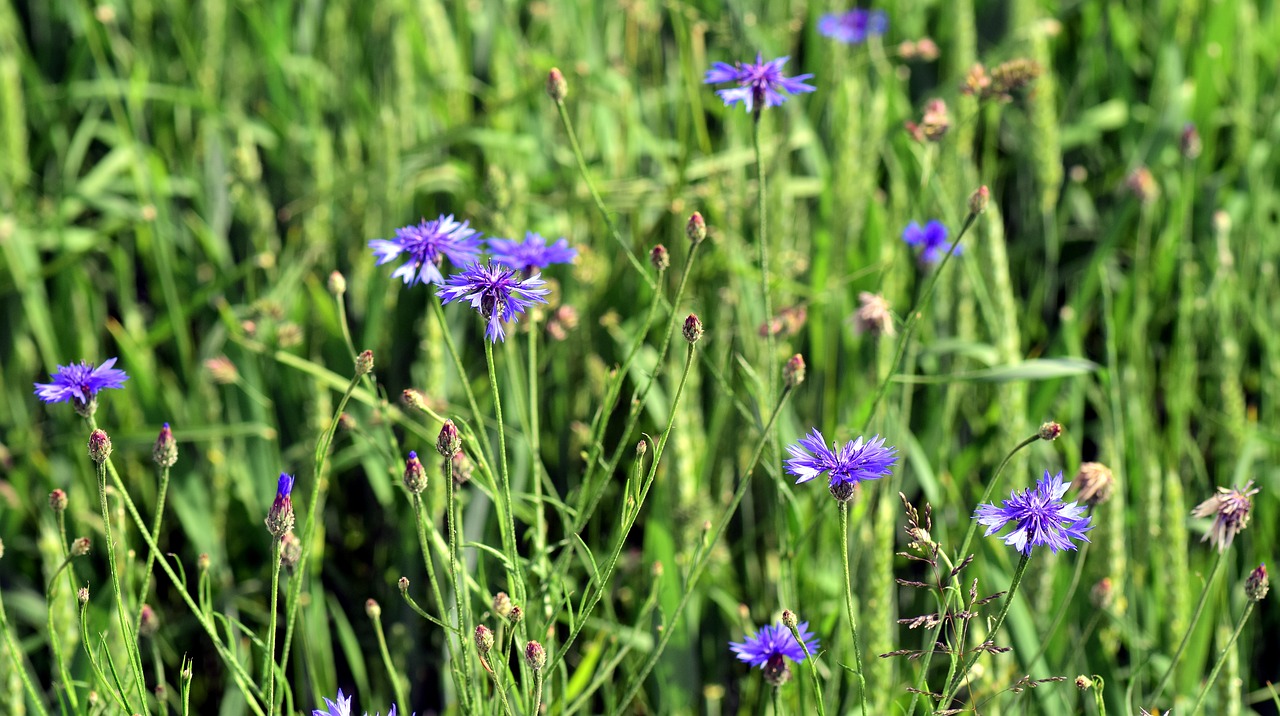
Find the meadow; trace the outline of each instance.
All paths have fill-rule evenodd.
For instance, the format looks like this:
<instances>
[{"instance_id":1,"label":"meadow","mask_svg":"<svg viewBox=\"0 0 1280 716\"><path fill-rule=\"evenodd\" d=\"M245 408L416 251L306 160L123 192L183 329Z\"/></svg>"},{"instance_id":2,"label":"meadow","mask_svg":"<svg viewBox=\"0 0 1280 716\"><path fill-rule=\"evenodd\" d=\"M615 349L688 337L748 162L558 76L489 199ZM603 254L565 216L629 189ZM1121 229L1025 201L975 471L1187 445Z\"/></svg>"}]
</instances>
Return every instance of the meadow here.
<instances>
[{"instance_id":1,"label":"meadow","mask_svg":"<svg viewBox=\"0 0 1280 716\"><path fill-rule=\"evenodd\" d=\"M377 2L0 0L0 714L572 714L1279 714L1280 616L1264 593L1280 527L1280 154L1280 6L1243 0L900 0L872 10L809 2L412 0Z\"/></svg>"}]
</instances>

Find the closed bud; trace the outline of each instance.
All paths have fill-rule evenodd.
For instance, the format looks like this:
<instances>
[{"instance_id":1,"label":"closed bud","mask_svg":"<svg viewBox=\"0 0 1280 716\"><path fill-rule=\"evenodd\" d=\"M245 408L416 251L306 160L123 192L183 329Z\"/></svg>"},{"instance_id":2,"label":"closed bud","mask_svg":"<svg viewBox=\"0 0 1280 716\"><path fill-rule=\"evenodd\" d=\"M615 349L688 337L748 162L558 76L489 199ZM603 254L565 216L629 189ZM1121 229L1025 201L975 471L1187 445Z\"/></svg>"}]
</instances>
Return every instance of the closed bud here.
<instances>
[{"instance_id":1,"label":"closed bud","mask_svg":"<svg viewBox=\"0 0 1280 716\"><path fill-rule=\"evenodd\" d=\"M541 670L546 665L547 657L544 647L538 641L529 641L526 645L524 654L527 665L536 672Z\"/></svg>"},{"instance_id":2,"label":"closed bud","mask_svg":"<svg viewBox=\"0 0 1280 716\"><path fill-rule=\"evenodd\" d=\"M82 587L78 589L77 596L78 601L81 605L85 605L89 600L89 591L87 587Z\"/></svg>"},{"instance_id":3,"label":"closed bud","mask_svg":"<svg viewBox=\"0 0 1280 716\"><path fill-rule=\"evenodd\" d=\"M152 607L145 603L140 610L139 633L142 636L149 636L153 635L158 631L159 625L158 617Z\"/></svg>"},{"instance_id":4,"label":"closed bud","mask_svg":"<svg viewBox=\"0 0 1280 716\"><path fill-rule=\"evenodd\" d=\"M461 440L458 429L452 420L446 420L442 426L438 435L436 446L438 452L442 457L451 458L459 452L461 448Z\"/></svg>"},{"instance_id":5,"label":"closed bud","mask_svg":"<svg viewBox=\"0 0 1280 716\"><path fill-rule=\"evenodd\" d=\"M694 314L689 314L683 325L683 335L690 344L694 344L703 337L704 328L700 319Z\"/></svg>"},{"instance_id":6,"label":"closed bud","mask_svg":"<svg viewBox=\"0 0 1280 716\"><path fill-rule=\"evenodd\" d=\"M406 596L410 585L410 581L406 576L402 576L398 579L397 584L398 588L402 596Z\"/></svg>"},{"instance_id":7,"label":"closed bud","mask_svg":"<svg viewBox=\"0 0 1280 716\"><path fill-rule=\"evenodd\" d=\"M647 453L648 445L647 440L641 440L637 442L635 449L637 459L641 458Z\"/></svg>"},{"instance_id":8,"label":"closed bud","mask_svg":"<svg viewBox=\"0 0 1280 716\"><path fill-rule=\"evenodd\" d=\"M328 279L328 289L334 296L340 296L346 292L347 288L347 283L345 277L341 272L334 270L330 275Z\"/></svg>"},{"instance_id":9,"label":"closed bud","mask_svg":"<svg viewBox=\"0 0 1280 716\"><path fill-rule=\"evenodd\" d=\"M421 412L427 412L428 408L424 395L419 391L409 387L402 392L402 401L405 405Z\"/></svg>"},{"instance_id":10,"label":"closed bud","mask_svg":"<svg viewBox=\"0 0 1280 716\"><path fill-rule=\"evenodd\" d=\"M1182 131L1180 139L1180 150L1184 158L1191 160L1198 158L1202 150L1202 145L1200 136L1196 127L1193 123L1187 123Z\"/></svg>"},{"instance_id":11,"label":"closed bud","mask_svg":"<svg viewBox=\"0 0 1280 716\"><path fill-rule=\"evenodd\" d=\"M198 557L197 564L199 571L206 572L210 569L211 561L209 554L205 553L201 553Z\"/></svg>"},{"instance_id":12,"label":"closed bud","mask_svg":"<svg viewBox=\"0 0 1280 716\"><path fill-rule=\"evenodd\" d=\"M70 548L70 555L73 557L79 557L89 554L91 543L88 537L83 536L74 540Z\"/></svg>"},{"instance_id":13,"label":"closed bud","mask_svg":"<svg viewBox=\"0 0 1280 716\"><path fill-rule=\"evenodd\" d=\"M281 538L293 529L295 522L295 517L290 495L294 482L294 477L281 472L278 481L277 493L264 521L268 531L274 538Z\"/></svg>"},{"instance_id":14,"label":"closed bud","mask_svg":"<svg viewBox=\"0 0 1280 716\"><path fill-rule=\"evenodd\" d=\"M664 272L670 265L670 259L668 251L662 244L654 245L649 257L651 265L659 272Z\"/></svg>"},{"instance_id":15,"label":"closed bud","mask_svg":"<svg viewBox=\"0 0 1280 716\"><path fill-rule=\"evenodd\" d=\"M153 460L161 468L170 468L176 463L178 452L176 442L169 424L165 422L161 429L153 447Z\"/></svg>"},{"instance_id":16,"label":"closed bud","mask_svg":"<svg viewBox=\"0 0 1280 716\"><path fill-rule=\"evenodd\" d=\"M707 231L704 219L699 212L694 212L690 217L686 225L686 235L691 242L696 245L705 239Z\"/></svg>"},{"instance_id":17,"label":"closed bud","mask_svg":"<svg viewBox=\"0 0 1280 716\"><path fill-rule=\"evenodd\" d=\"M1093 681L1088 677L1084 675L1078 675L1075 680L1075 684L1078 689L1082 691L1087 690L1093 686Z\"/></svg>"},{"instance_id":18,"label":"closed bud","mask_svg":"<svg viewBox=\"0 0 1280 716\"><path fill-rule=\"evenodd\" d=\"M441 473L451 469L452 473L452 477L455 485L460 486L464 484L470 480L473 473L473 467L470 461L466 456L464 452L459 451L450 459L447 458L442 460Z\"/></svg>"},{"instance_id":19,"label":"closed bud","mask_svg":"<svg viewBox=\"0 0 1280 716\"><path fill-rule=\"evenodd\" d=\"M92 461L97 464L101 465L110 457L112 450L112 443L107 433L100 429L95 429L91 434L88 443L88 453Z\"/></svg>"},{"instance_id":20,"label":"closed bud","mask_svg":"<svg viewBox=\"0 0 1280 716\"><path fill-rule=\"evenodd\" d=\"M66 509L68 502L67 494L61 489L54 489L49 496L49 503L51 508L56 512L62 512Z\"/></svg>"},{"instance_id":21,"label":"closed bud","mask_svg":"<svg viewBox=\"0 0 1280 716\"><path fill-rule=\"evenodd\" d=\"M301 559L302 547L301 542L294 532L291 531L286 533L281 539L281 566L285 569L288 574L292 575L296 569Z\"/></svg>"},{"instance_id":22,"label":"closed bud","mask_svg":"<svg viewBox=\"0 0 1280 716\"><path fill-rule=\"evenodd\" d=\"M514 625L519 623L523 618L523 609L519 606L513 606L509 613L509 621Z\"/></svg>"},{"instance_id":23,"label":"closed bud","mask_svg":"<svg viewBox=\"0 0 1280 716\"><path fill-rule=\"evenodd\" d=\"M371 598L366 600L365 610L368 617L375 620L380 618L381 614L381 609L379 603Z\"/></svg>"},{"instance_id":24,"label":"closed bud","mask_svg":"<svg viewBox=\"0 0 1280 716\"><path fill-rule=\"evenodd\" d=\"M407 458L403 475L403 483L406 489L411 493L416 495L422 493L426 488L428 483L425 469L417 456L416 452L411 451Z\"/></svg>"},{"instance_id":25,"label":"closed bud","mask_svg":"<svg viewBox=\"0 0 1280 716\"><path fill-rule=\"evenodd\" d=\"M1260 564L1256 569L1251 572L1245 583L1245 592L1249 599L1256 602L1260 601L1265 598L1269 590L1269 578L1264 564Z\"/></svg>"},{"instance_id":26,"label":"closed bud","mask_svg":"<svg viewBox=\"0 0 1280 716\"><path fill-rule=\"evenodd\" d=\"M513 608L512 603L507 593L499 591L494 597L492 606L494 613L500 617L506 619L511 613Z\"/></svg>"},{"instance_id":27,"label":"closed bud","mask_svg":"<svg viewBox=\"0 0 1280 716\"><path fill-rule=\"evenodd\" d=\"M374 366L374 353L370 350L365 350L358 355L355 361L355 372L357 377L365 375L372 371Z\"/></svg>"},{"instance_id":28,"label":"closed bud","mask_svg":"<svg viewBox=\"0 0 1280 716\"><path fill-rule=\"evenodd\" d=\"M794 388L804 382L806 375L806 366L803 357L799 354L794 354L787 362L784 367L783 372L784 385L789 388Z\"/></svg>"},{"instance_id":29,"label":"closed bud","mask_svg":"<svg viewBox=\"0 0 1280 716\"><path fill-rule=\"evenodd\" d=\"M485 625L478 625L474 632L474 638L476 646L481 656L488 655L494 644L494 636L492 631Z\"/></svg>"},{"instance_id":30,"label":"closed bud","mask_svg":"<svg viewBox=\"0 0 1280 716\"><path fill-rule=\"evenodd\" d=\"M970 214L976 216L985 212L988 206L990 198L990 193L987 185L982 185L975 190L970 196L968 200L968 207Z\"/></svg>"},{"instance_id":31,"label":"closed bud","mask_svg":"<svg viewBox=\"0 0 1280 716\"><path fill-rule=\"evenodd\" d=\"M1043 424L1040 428L1038 434L1039 439L1046 441L1052 441L1057 439L1063 432L1063 427L1059 423L1050 421Z\"/></svg>"},{"instance_id":32,"label":"closed bud","mask_svg":"<svg viewBox=\"0 0 1280 716\"><path fill-rule=\"evenodd\" d=\"M561 71L557 68L552 68L548 73L546 85L546 91L549 97L554 101L558 103L563 101L567 95L567 83Z\"/></svg>"},{"instance_id":33,"label":"closed bud","mask_svg":"<svg viewBox=\"0 0 1280 716\"><path fill-rule=\"evenodd\" d=\"M798 623L798 619L795 613L789 610L783 610L781 617L781 623L789 629L797 628L796 627Z\"/></svg>"},{"instance_id":34,"label":"closed bud","mask_svg":"<svg viewBox=\"0 0 1280 716\"><path fill-rule=\"evenodd\" d=\"M1090 593L1090 600L1093 606L1098 609L1105 609L1111 605L1113 597L1113 584L1110 578L1104 577L1095 584Z\"/></svg>"}]
</instances>

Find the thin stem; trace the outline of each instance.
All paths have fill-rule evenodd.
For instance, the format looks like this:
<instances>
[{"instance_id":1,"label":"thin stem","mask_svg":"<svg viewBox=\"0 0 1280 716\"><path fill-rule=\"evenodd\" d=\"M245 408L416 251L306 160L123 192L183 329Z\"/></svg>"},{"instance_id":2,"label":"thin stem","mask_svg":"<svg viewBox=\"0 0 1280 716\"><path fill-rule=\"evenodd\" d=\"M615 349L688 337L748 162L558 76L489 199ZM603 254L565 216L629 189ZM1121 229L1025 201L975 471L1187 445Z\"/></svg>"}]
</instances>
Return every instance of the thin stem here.
<instances>
[{"instance_id":1,"label":"thin stem","mask_svg":"<svg viewBox=\"0 0 1280 716\"><path fill-rule=\"evenodd\" d=\"M621 248L631 264L644 280L651 290L656 289L656 283L648 274L641 262L624 239L609 213L603 200L591 178L584 156L563 100L558 100L556 104L559 115L567 135L581 175L596 207L606 223L612 236Z\"/></svg>"},{"instance_id":2,"label":"thin stem","mask_svg":"<svg viewBox=\"0 0 1280 716\"><path fill-rule=\"evenodd\" d=\"M848 520L849 505L848 501L839 501L839 505L841 528L840 548L842 559L844 577L845 605L854 651L856 673L859 684L859 702L862 715L866 716L867 710L865 676L856 624L856 619L852 591L851 573L849 559L849 546L847 542L849 533Z\"/></svg>"},{"instance_id":3,"label":"thin stem","mask_svg":"<svg viewBox=\"0 0 1280 716\"><path fill-rule=\"evenodd\" d=\"M994 640L1010 609L1030 560L1030 554L1024 552L1015 570L1008 592L1005 597L1001 610L987 636L987 640ZM972 667L983 652L982 650L975 648L955 676L945 692L940 703L941 708L947 708ZM964 648L962 643L959 648Z\"/></svg>"},{"instance_id":4,"label":"thin stem","mask_svg":"<svg viewBox=\"0 0 1280 716\"><path fill-rule=\"evenodd\" d=\"M137 650L137 641L123 601L120 578L117 569L116 557L112 534L112 522L106 494L107 460L95 461L95 470L98 478L100 501L112 588L116 603L118 619L135 686L142 704L143 714L149 714L149 708L141 663L141 657ZM128 703L127 694L124 700Z\"/></svg>"},{"instance_id":5,"label":"thin stem","mask_svg":"<svg viewBox=\"0 0 1280 716\"><path fill-rule=\"evenodd\" d=\"M27 670L24 654L14 639L3 604L2 591L0 591L0 629L4 636L4 643L9 653L9 658L25 688L31 701L35 706L36 713L40 716L48 716L41 695L36 689ZM50 636L51 640L55 638L51 631ZM86 650L88 650L88 645L86 641Z\"/></svg>"},{"instance_id":6,"label":"thin stem","mask_svg":"<svg viewBox=\"0 0 1280 716\"><path fill-rule=\"evenodd\" d=\"M471 621L469 611L469 600L465 597L466 583L460 568L461 562L459 536L463 532L460 523L460 512L456 504L455 487L453 477L453 460L447 457L444 461L444 477L447 488L447 509L450 567L450 573L453 586L459 643L460 648L458 658L463 662L461 666L468 697L472 697L469 661L463 641L468 633Z\"/></svg>"},{"instance_id":7,"label":"thin stem","mask_svg":"<svg viewBox=\"0 0 1280 716\"><path fill-rule=\"evenodd\" d=\"M61 539L60 544L63 554L63 561L50 579L46 589L46 612L47 622L46 626L50 645L64 692L67 694L73 713L78 713L79 709L75 688L62 651L61 644L54 627L54 610L53 606L57 579L61 571L70 567L73 558L67 553L65 536ZM63 520L63 514L59 512L58 517L60 524ZM75 591L74 587L71 592L74 599Z\"/></svg>"},{"instance_id":8,"label":"thin stem","mask_svg":"<svg viewBox=\"0 0 1280 716\"><path fill-rule=\"evenodd\" d=\"M539 714L542 696L543 678L543 669L535 669L534 672L535 685L532 714Z\"/></svg>"},{"instance_id":9,"label":"thin stem","mask_svg":"<svg viewBox=\"0 0 1280 716\"><path fill-rule=\"evenodd\" d=\"M514 512L505 442L505 431L501 404L500 391L493 356L493 345L491 341L484 340L485 352L499 443L499 464L501 480L501 503L499 507L500 519L504 517L502 528L504 532L504 549L508 562L508 580L519 602L525 602L525 591L516 538Z\"/></svg>"},{"instance_id":10,"label":"thin stem","mask_svg":"<svg viewBox=\"0 0 1280 716\"><path fill-rule=\"evenodd\" d=\"M160 471L158 492L151 533L153 542L158 543L160 530L164 512L170 475L170 467L162 467ZM156 553L148 548L148 556L138 599L139 605L139 610L134 624L140 629L142 615L142 607L145 603L149 591Z\"/></svg>"},{"instance_id":11,"label":"thin stem","mask_svg":"<svg viewBox=\"0 0 1280 716\"><path fill-rule=\"evenodd\" d=\"M772 699L774 712L774 716L781 716L784 712L782 707L781 688L775 685L772 689Z\"/></svg>"},{"instance_id":12,"label":"thin stem","mask_svg":"<svg viewBox=\"0 0 1280 716\"><path fill-rule=\"evenodd\" d=\"M825 705L823 693L816 663L805 642L801 637L797 626L789 626L788 628L796 641L801 647L805 654L806 659L812 679L819 716L825 716ZM859 662L859 674L861 674L861 666Z\"/></svg>"},{"instance_id":13,"label":"thin stem","mask_svg":"<svg viewBox=\"0 0 1280 716\"><path fill-rule=\"evenodd\" d=\"M919 320L931 300L939 279L955 252L957 246L977 218L977 214L969 213L955 240L949 247L938 267L932 272L918 301L911 309L904 328L896 344L894 356L887 371L878 386L865 421L860 432L865 433L873 420L878 406L886 393L889 385L898 369Z\"/></svg>"},{"instance_id":14,"label":"thin stem","mask_svg":"<svg viewBox=\"0 0 1280 716\"><path fill-rule=\"evenodd\" d=\"M447 608L436 576L426 531L426 519L423 502L419 494L411 494L412 501L420 547L433 596L441 613L441 619L444 623L448 624ZM456 658L450 661L450 669L455 689L462 693L463 683ZM446 642L452 652L452 637L446 632ZM459 644L462 638L459 634Z\"/></svg>"},{"instance_id":15,"label":"thin stem","mask_svg":"<svg viewBox=\"0 0 1280 716\"><path fill-rule=\"evenodd\" d=\"M1199 694L1194 706L1189 713L1195 714L1200 712L1209 691L1215 682L1228 656L1239 636L1245 624L1251 615L1257 602L1250 598L1245 609L1238 621L1232 634L1222 651Z\"/></svg>"},{"instance_id":16,"label":"thin stem","mask_svg":"<svg viewBox=\"0 0 1280 716\"><path fill-rule=\"evenodd\" d=\"M1148 701L1154 702L1158 700L1171 679L1178 663L1189 642L1190 638L1208 600L1211 589L1224 561L1224 551L1218 551L1212 568L1182 639L1166 671L1162 677L1154 693Z\"/></svg>"},{"instance_id":17,"label":"thin stem","mask_svg":"<svg viewBox=\"0 0 1280 716\"><path fill-rule=\"evenodd\" d=\"M770 292L770 279L766 192L766 183L760 129L763 106L758 104L753 115L752 134L757 180L757 259L759 264L761 280L760 284L764 318L766 349L764 364L771 367L768 373L767 388L765 402L771 402L776 388L776 371L772 368L774 359L775 347L773 332L770 324L773 314Z\"/></svg>"},{"instance_id":18,"label":"thin stem","mask_svg":"<svg viewBox=\"0 0 1280 716\"><path fill-rule=\"evenodd\" d=\"M763 429L746 471L733 496L727 509L715 526L705 544L698 552L695 563L684 586L682 597L662 633L656 646L640 671L632 680L618 706L613 712L614 716L620 716L627 708L660 658L677 627L685 609L696 591L695 587L710 560L714 547L737 510L751 483L751 479L768 441L769 434L792 392L791 387L787 386L782 391L769 419Z\"/></svg>"},{"instance_id":19,"label":"thin stem","mask_svg":"<svg viewBox=\"0 0 1280 716\"><path fill-rule=\"evenodd\" d=\"M1030 659L1023 663L1030 669L1044 655L1053 636L1060 625L1070 604L1081 579L1086 559L1091 543L1086 541L1080 548L1079 552L1075 559L1076 564L1071 581L1051 624L1041 638L1041 645L1037 653Z\"/></svg>"},{"instance_id":20,"label":"thin stem","mask_svg":"<svg viewBox=\"0 0 1280 716\"><path fill-rule=\"evenodd\" d=\"M470 408L476 431L484 433L484 416L481 412L467 377L467 372L450 332L441 302L437 299L432 299L429 303L441 329L441 334L458 376L458 381ZM477 450L481 459L484 464L492 464L487 458L489 448L486 441L482 442L477 441Z\"/></svg>"},{"instance_id":21,"label":"thin stem","mask_svg":"<svg viewBox=\"0 0 1280 716\"><path fill-rule=\"evenodd\" d=\"M533 484L535 517L534 550L545 566L550 566L546 562L546 526L545 506L543 501L542 462L540 443L540 432L538 386L538 326L535 312L531 310L529 324L527 374L528 372L529 444L531 456L531 479Z\"/></svg>"},{"instance_id":22,"label":"thin stem","mask_svg":"<svg viewBox=\"0 0 1280 716\"><path fill-rule=\"evenodd\" d=\"M395 703L408 710L408 704L402 683L398 676L388 648L380 618L380 612L372 612L370 616L374 626L375 633L384 667L391 682L393 693L395 697Z\"/></svg>"},{"instance_id":23,"label":"thin stem","mask_svg":"<svg viewBox=\"0 0 1280 716\"><path fill-rule=\"evenodd\" d=\"M276 673L275 651L278 611L279 577L281 564L282 540L273 538L272 557L271 604L267 637L267 644L265 664L266 676L268 680L267 696L268 714L274 714Z\"/></svg>"}]
</instances>

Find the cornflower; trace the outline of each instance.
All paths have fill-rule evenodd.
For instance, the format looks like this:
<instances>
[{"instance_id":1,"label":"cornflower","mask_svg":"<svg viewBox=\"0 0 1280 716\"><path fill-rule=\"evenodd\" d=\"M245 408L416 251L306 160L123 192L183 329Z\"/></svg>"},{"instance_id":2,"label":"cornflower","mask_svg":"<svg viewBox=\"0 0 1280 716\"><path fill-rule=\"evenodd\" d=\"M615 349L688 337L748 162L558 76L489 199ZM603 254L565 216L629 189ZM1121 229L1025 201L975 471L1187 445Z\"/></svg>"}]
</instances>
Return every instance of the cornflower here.
<instances>
[{"instance_id":1,"label":"cornflower","mask_svg":"<svg viewBox=\"0 0 1280 716\"><path fill-rule=\"evenodd\" d=\"M525 240L521 241L497 238L487 239L487 244L492 260L529 273L535 269L544 269L555 263L571 263L578 255L577 250L569 246L566 238L561 238L550 244L541 235L534 232L526 232Z\"/></svg>"},{"instance_id":2,"label":"cornflower","mask_svg":"<svg viewBox=\"0 0 1280 716\"><path fill-rule=\"evenodd\" d=\"M1236 534L1245 528L1248 523L1252 505L1251 497L1259 491L1250 480L1242 489L1218 487L1216 494L1196 507L1191 514L1196 517L1214 517L1213 524L1200 541L1207 541L1216 546L1219 552L1223 552L1230 547Z\"/></svg>"},{"instance_id":3,"label":"cornflower","mask_svg":"<svg viewBox=\"0 0 1280 716\"><path fill-rule=\"evenodd\" d=\"M396 259L402 253L408 254L409 260L392 273L392 278L402 278L405 284L422 283L440 285L445 281L440 269L445 257L457 265L467 265L476 262L480 256L481 244L477 231L470 229L467 221L457 222L452 215L441 215L438 219L396 229L394 239L374 239L367 243L378 258L377 265L382 265Z\"/></svg>"},{"instance_id":4,"label":"cornflower","mask_svg":"<svg viewBox=\"0 0 1280 716\"><path fill-rule=\"evenodd\" d=\"M804 74L789 78L782 75L782 67L789 58L785 56L765 62L759 52L755 63L736 63L732 65L718 61L705 75L704 84L714 84L732 82L740 85L736 88L716 90L718 94L728 107L742 101L748 112L783 104L788 98L782 92L792 95L815 91L816 87L806 84L802 80L813 78L813 74Z\"/></svg>"},{"instance_id":5,"label":"cornflower","mask_svg":"<svg viewBox=\"0 0 1280 716\"><path fill-rule=\"evenodd\" d=\"M1071 539L1089 541L1084 533L1091 529L1091 517L1085 514L1086 508L1075 502L1065 503L1061 498L1071 486L1063 481L1061 472L1053 476L1046 470L1036 487L1015 493L999 507L993 504L980 505L973 514L980 524L989 527L983 536L990 536L1012 522L1016 523L1016 529L1001 539L1008 545L1013 546L1024 555L1029 556L1034 546L1046 545L1054 552L1078 549Z\"/></svg>"},{"instance_id":6,"label":"cornflower","mask_svg":"<svg viewBox=\"0 0 1280 716\"><path fill-rule=\"evenodd\" d=\"M944 224L936 220L931 220L923 228L915 221L910 222L903 232L902 237L903 241L911 246L923 246L920 256L920 261L924 263L937 263L947 251L948 243L948 232ZM962 247L957 244L951 251L957 255L962 253Z\"/></svg>"},{"instance_id":7,"label":"cornflower","mask_svg":"<svg viewBox=\"0 0 1280 716\"><path fill-rule=\"evenodd\" d=\"M856 8L843 13L826 14L818 22L818 33L847 44L860 44L872 36L883 35L887 28L887 17L885 11Z\"/></svg>"},{"instance_id":8,"label":"cornflower","mask_svg":"<svg viewBox=\"0 0 1280 716\"><path fill-rule=\"evenodd\" d=\"M121 388L128 377L125 371L112 368L118 359L112 357L96 368L90 363L83 361L65 366L59 365L57 369L51 376L51 382L46 384L34 383L35 395L47 403L74 401L80 407L91 402L99 391L110 388L115 389Z\"/></svg>"},{"instance_id":9,"label":"cornflower","mask_svg":"<svg viewBox=\"0 0 1280 716\"><path fill-rule=\"evenodd\" d=\"M546 303L545 295L549 293L548 289L542 287L545 283L537 273L523 279L517 278L517 270L490 261L487 265L472 264L459 273L450 276L438 292L444 304L459 300L467 300L488 322L485 336L493 343L505 340L504 322L512 322L529 307L536 303Z\"/></svg>"},{"instance_id":10,"label":"cornflower","mask_svg":"<svg viewBox=\"0 0 1280 716\"><path fill-rule=\"evenodd\" d=\"M797 477L796 484L806 483L824 473L829 473L829 487L833 490L844 487L851 488L861 481L881 478L890 474L890 469L896 460L896 447L884 447L884 440L877 435L869 440L860 437L854 441L848 441L842 449L833 443L831 447L827 447L823 436L815 427L810 434L787 448L792 457L786 461L786 471Z\"/></svg>"},{"instance_id":11,"label":"cornflower","mask_svg":"<svg viewBox=\"0 0 1280 716\"><path fill-rule=\"evenodd\" d=\"M812 632L807 631L808 621L797 624L797 632L804 641L803 647L788 628L781 624L764 626L755 634L748 637L742 642L730 642L729 647L739 660L764 670L766 678L776 686L786 681L789 676L789 668L784 659L799 663L806 659L806 646L809 653L816 653L819 647L819 641Z\"/></svg>"}]
</instances>

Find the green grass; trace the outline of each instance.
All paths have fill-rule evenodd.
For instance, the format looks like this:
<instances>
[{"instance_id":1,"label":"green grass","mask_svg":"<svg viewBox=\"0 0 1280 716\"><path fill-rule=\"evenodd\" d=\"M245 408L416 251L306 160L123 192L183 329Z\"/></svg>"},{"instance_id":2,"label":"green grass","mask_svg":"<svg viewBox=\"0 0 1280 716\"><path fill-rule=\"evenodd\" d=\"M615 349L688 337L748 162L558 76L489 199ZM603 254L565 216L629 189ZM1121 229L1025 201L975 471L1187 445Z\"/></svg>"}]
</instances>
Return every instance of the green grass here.
<instances>
[{"instance_id":1,"label":"green grass","mask_svg":"<svg viewBox=\"0 0 1280 716\"><path fill-rule=\"evenodd\" d=\"M929 595L893 583L923 574L908 560L900 492L933 508L933 538L954 552L996 464L1045 420L1062 422L1065 435L1017 454L994 495L1094 459L1113 467L1119 489L1097 512L1090 550L1033 559L997 642L1014 651L979 660L971 691L985 713L1097 713L1092 695L1060 682L1008 694L1019 677L1100 675L1108 713L1190 708L1246 604L1241 583L1280 537L1280 302L1279 9L1254 2L893 2L885 42L846 48L816 34L821 8L797 2L756 3L262 2L143 0L120 4L0 2L0 586L8 628L51 712L58 713L51 642L62 646L84 710L89 689L111 704L89 667L71 585L90 587L89 635L104 638L126 685L126 648L116 624L87 428L67 405L43 406L31 392L59 364L118 356L131 381L102 395L97 421L114 439L116 468L142 516L152 514L158 489L149 449L162 422L171 422L180 445L160 540L246 672L260 681L270 600L272 542L262 526L279 472L296 472L300 535L318 472L328 483L310 549L300 602L284 683L294 712L307 712L341 686L373 713L395 697L364 602L377 599L392 665L415 709L462 712L443 630L413 613L396 588L403 574L418 605L437 616L401 471L411 449L429 466L424 515L438 548L435 571L448 577L445 483L432 447L440 422L398 402L404 388L421 389L438 414L468 423L497 469L497 435L479 320L463 307L444 308L465 374L458 373L423 287L406 287L375 264L365 242L419 219L453 212L494 236L566 236L583 254L575 265L547 271L581 320L564 341L541 338L531 402L526 332L495 348L528 630L551 654L542 697L553 713L766 713L771 689L725 646L792 609L823 639L818 665L829 714L858 712L841 576L839 514L825 488L783 480L779 449L814 427L840 441L878 432L903 455L892 478L864 485L851 507L853 584L871 714L907 709L920 662L875 655L922 646L922 632L895 623L936 607ZM750 60L757 48L815 76L817 88L762 117L774 309L805 306L802 330L763 342L752 117L722 103L700 79L712 61ZM149 689L161 667L176 711L183 658L193 659L192 713L250 713L230 670L168 577L157 569L149 596L162 628L140 646ZM893 371L894 342L853 333L859 291L883 292L904 324L928 277L898 238L908 221L937 218L958 231L970 192L985 183L994 199L947 266L884 399L871 411L880 377ZM641 261L656 242L669 248L673 266L660 281L670 302L690 250L683 225L696 209L711 228L674 312L661 303L646 335L651 275L637 273L597 212L544 83L554 65L568 78L567 110L611 219ZM1275 610L1262 601L1233 648L1207 700L1207 714L1274 713ZM489 598L510 584L494 485L483 473L460 490L473 620L496 629ZM1214 556L1190 510L1218 487L1253 479L1261 489L1162 699L1148 700L1186 630ZM958 93L971 64L1029 57L1048 71L1007 105ZM47 494L56 487L70 493L66 538L89 534L94 550L53 583L51 632L43 592L63 558ZM1018 559L1004 544L978 537L965 578L986 594L1006 589ZM132 610L149 550L114 496L114 536ZM358 383L327 463L317 467L317 449L352 375L352 348L376 353L375 381ZM809 374L779 415L775 440L760 437L780 365L794 352L805 355ZM947 100L953 125L940 143L919 145L901 128L934 96ZM620 462L592 477L605 496L577 537L569 533L593 449ZM678 331L659 365L663 335L694 311L707 326L674 411L686 350ZM722 539L710 546L704 523L717 524L762 440L765 455ZM33 714L11 651L0 646L0 702ZM806 665L781 692L788 713L815 713ZM929 35L942 49L935 63L899 60L897 42ZM619 409L593 443L592 420L622 363ZM1149 167L1160 194L1144 203L1123 187L1136 167ZM669 424L671 433L641 511L629 508ZM623 698L667 630L670 641L632 704ZM527 713L533 683L514 658L513 708ZM616 571L589 619L577 624L616 547ZM225 355L238 369L236 383L216 383L204 362ZM1204 150L1192 160L1178 152L1184 124L1197 126ZM629 402L658 371L632 432L623 434ZM346 275L345 315L325 286L334 269ZM1116 590L1108 607L1095 609L1089 593L1106 577ZM539 470L531 457L530 402L538 409ZM941 692L948 660L932 661L929 686ZM465 633L470 680L487 683ZM632 446L648 435L648 457L635 473ZM1065 618L1047 643L1042 634L1061 607ZM491 695L472 708L501 711Z\"/></svg>"}]
</instances>

